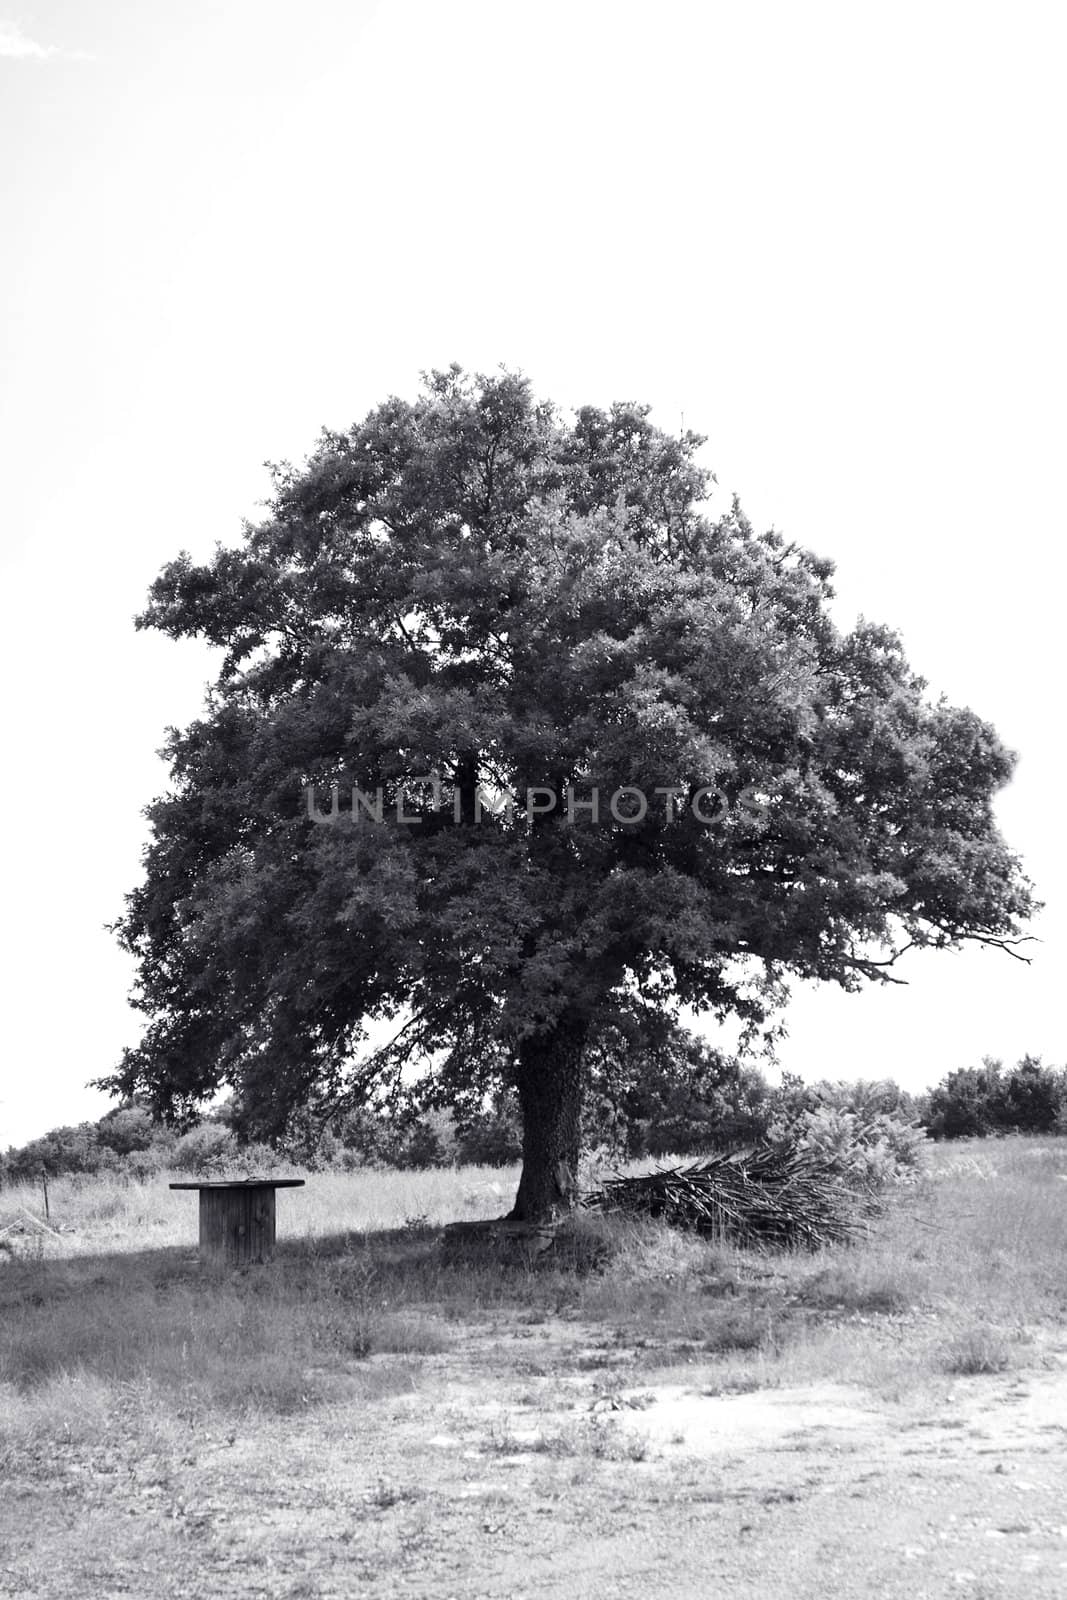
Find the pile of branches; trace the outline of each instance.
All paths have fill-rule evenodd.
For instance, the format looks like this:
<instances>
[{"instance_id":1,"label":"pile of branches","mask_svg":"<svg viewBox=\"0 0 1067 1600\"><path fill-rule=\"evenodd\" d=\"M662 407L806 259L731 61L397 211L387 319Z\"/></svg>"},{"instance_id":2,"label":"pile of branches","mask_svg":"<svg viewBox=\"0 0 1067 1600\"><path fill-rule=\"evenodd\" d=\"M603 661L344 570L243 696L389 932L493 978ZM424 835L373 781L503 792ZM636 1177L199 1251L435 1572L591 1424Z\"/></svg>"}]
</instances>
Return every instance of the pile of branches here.
<instances>
[{"instance_id":1,"label":"pile of branches","mask_svg":"<svg viewBox=\"0 0 1067 1600\"><path fill-rule=\"evenodd\" d=\"M845 1185L837 1174L829 1172L817 1153L790 1147L768 1145L708 1157L692 1164L658 1169L639 1176L614 1176L583 1198L583 1205L602 1212L621 1211L662 1218L669 1224L746 1247L803 1247L812 1249L849 1240L861 1230L863 1218L874 1208L873 1196Z\"/></svg>"}]
</instances>

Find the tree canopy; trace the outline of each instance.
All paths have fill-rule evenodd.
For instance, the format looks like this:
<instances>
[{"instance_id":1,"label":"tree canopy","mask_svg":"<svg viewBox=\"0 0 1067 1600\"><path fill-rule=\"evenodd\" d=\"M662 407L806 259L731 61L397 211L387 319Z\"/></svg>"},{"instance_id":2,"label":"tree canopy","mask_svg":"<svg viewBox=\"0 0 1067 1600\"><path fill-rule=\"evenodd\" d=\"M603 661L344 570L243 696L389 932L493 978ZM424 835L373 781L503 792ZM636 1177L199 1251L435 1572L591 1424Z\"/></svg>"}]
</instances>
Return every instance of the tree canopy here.
<instances>
[{"instance_id":1,"label":"tree canopy","mask_svg":"<svg viewBox=\"0 0 1067 1600\"><path fill-rule=\"evenodd\" d=\"M346 433L326 432L304 467L276 467L269 516L204 566L181 554L157 579L139 626L208 640L223 656L203 717L168 737L172 789L152 805L144 876L116 929L139 966L135 999L149 1023L107 1086L178 1117L225 1084L234 1088L241 1126L257 1137L276 1135L299 1108L349 1103L421 1061L442 1101L475 1097L502 1080L517 1086L524 1117L524 1169L515 1215L540 1218L568 1202L576 1154L585 1053L612 1029L638 1031L682 1005L767 1028L792 976L854 986L892 979L905 947L955 947L971 939L1012 949L1032 906L1030 886L996 828L991 802L1014 764L992 728L972 712L931 700L891 630L864 621L843 633L830 617L832 564L772 533L756 534L736 502L713 516L698 435L666 436L636 403L561 415L516 374L472 378L456 368L430 375L415 402L391 398ZM392 1042L368 1052L367 1029L389 1020Z\"/></svg>"}]
</instances>

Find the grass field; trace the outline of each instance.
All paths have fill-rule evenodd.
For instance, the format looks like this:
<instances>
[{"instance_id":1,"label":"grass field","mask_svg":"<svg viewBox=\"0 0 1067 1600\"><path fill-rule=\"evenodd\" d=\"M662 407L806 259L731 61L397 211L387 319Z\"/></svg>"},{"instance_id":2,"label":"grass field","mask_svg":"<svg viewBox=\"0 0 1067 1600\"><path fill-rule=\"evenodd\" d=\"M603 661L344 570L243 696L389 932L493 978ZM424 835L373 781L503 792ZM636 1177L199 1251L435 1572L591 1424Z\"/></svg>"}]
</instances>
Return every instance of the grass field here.
<instances>
[{"instance_id":1,"label":"grass field","mask_svg":"<svg viewBox=\"0 0 1067 1600\"><path fill-rule=\"evenodd\" d=\"M978 1525L990 1513L982 1430L1003 1465L996 1492L1013 1490L1011 1451L982 1419L1002 1405L1036 1484L1028 1504L1060 1502L1067 1405L1059 1423L1067 1294L1067 1142L1014 1140L935 1148L926 1177L900 1192L858 1246L813 1254L748 1254L626 1219L588 1219L589 1257L537 1269L447 1263L438 1244L442 1221L502 1214L516 1175L491 1169L308 1176L307 1188L278 1193L279 1256L271 1267L219 1274L196 1262L196 1195L109 1180L55 1183L50 1192L51 1233L25 1231L0 1263L0 1595L197 1596L712 1594L709 1571L734 1594L1051 1594L1067 1591L1067 1513L1024 1522L1041 1544L1036 1565L1009 1561ZM866 1569L883 1545L852 1525L867 1500L940 1523L939 1561L974 1515L981 1558L909 1576L905 1557ZM42 1210L39 1192L0 1193L0 1217ZM904 1494L920 1465L926 1498ZM610 1264L588 1270L605 1247Z\"/></svg>"}]
</instances>

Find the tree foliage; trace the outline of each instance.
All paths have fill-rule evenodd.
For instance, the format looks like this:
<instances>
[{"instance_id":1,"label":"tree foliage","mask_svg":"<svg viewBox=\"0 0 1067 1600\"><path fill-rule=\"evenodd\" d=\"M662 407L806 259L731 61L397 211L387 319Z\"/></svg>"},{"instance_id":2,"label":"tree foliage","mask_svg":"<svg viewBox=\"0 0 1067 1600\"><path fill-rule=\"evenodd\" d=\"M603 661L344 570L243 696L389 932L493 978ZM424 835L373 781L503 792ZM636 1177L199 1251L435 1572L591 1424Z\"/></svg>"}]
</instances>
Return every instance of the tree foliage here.
<instances>
[{"instance_id":1,"label":"tree foliage","mask_svg":"<svg viewBox=\"0 0 1067 1600\"><path fill-rule=\"evenodd\" d=\"M161 572L139 625L216 645L222 662L203 717L168 738L172 789L152 806L145 871L116 930L139 968L136 1001L148 1025L107 1086L177 1117L230 1084L245 1134L276 1138L303 1107L342 1108L422 1062L441 1101L471 1102L501 1082L515 1086L524 1118L524 1172L516 1214L538 1216L564 1203L577 1158L586 1055L612 1028L632 1028L681 1004L766 1029L792 975L855 986L894 977L893 963L906 946L953 947L970 938L1011 948L1031 908L1030 888L995 828L991 805L1014 760L976 714L929 700L892 631L866 622L842 633L830 618L832 564L749 524L737 503L713 517L695 435L669 438L633 403L561 416L514 374L472 379L456 368L431 375L415 403L391 398L346 433L326 433L304 468L278 467L269 517L203 566L183 554ZM631 822L606 809L607 797L625 788L648 797L647 813ZM340 797L330 826L309 819L305 786ZM381 824L343 804L353 789L385 797ZM689 802L707 784L722 791L722 813L702 821ZM479 786L516 809L478 815ZM367 1026L390 1023L396 1039L371 1051ZM602 798L599 818L580 806L596 790Z\"/></svg>"}]
</instances>

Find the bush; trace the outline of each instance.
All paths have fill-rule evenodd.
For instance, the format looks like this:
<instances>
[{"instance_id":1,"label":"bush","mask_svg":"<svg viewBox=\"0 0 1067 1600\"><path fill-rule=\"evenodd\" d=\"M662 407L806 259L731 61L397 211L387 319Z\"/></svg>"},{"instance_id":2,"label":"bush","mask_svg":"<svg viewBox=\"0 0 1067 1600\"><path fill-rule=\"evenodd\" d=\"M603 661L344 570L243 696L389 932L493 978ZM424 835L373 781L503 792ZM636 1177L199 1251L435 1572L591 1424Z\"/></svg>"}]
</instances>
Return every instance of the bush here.
<instances>
[{"instance_id":1,"label":"bush","mask_svg":"<svg viewBox=\"0 0 1067 1600\"><path fill-rule=\"evenodd\" d=\"M614 1149L630 1159L669 1153L687 1154L757 1142L766 1133L771 1092L761 1073L712 1047L673 1023L651 1042L630 1043L620 1034L610 1036L593 1051L588 1064L590 1084L583 1124L586 1145Z\"/></svg>"},{"instance_id":2,"label":"bush","mask_svg":"<svg viewBox=\"0 0 1067 1600\"><path fill-rule=\"evenodd\" d=\"M143 1182L159 1173L169 1161L170 1151L157 1144L145 1150L134 1151L124 1158L121 1164L121 1172L124 1178Z\"/></svg>"},{"instance_id":3,"label":"bush","mask_svg":"<svg viewBox=\"0 0 1067 1600\"><path fill-rule=\"evenodd\" d=\"M117 1168L118 1158L113 1150L99 1141L97 1125L87 1122L79 1125L60 1127L18 1149L9 1150L5 1159L5 1182L37 1181L44 1172L49 1178L79 1174L91 1174Z\"/></svg>"},{"instance_id":4,"label":"bush","mask_svg":"<svg viewBox=\"0 0 1067 1600\"><path fill-rule=\"evenodd\" d=\"M415 1169L453 1165L457 1157L457 1138L454 1115L448 1110L434 1109L412 1118L401 1131L392 1152L392 1164L402 1168Z\"/></svg>"},{"instance_id":5,"label":"bush","mask_svg":"<svg viewBox=\"0 0 1067 1600\"><path fill-rule=\"evenodd\" d=\"M498 1096L491 1108L460 1123L456 1148L456 1160L460 1165L504 1166L512 1164L521 1158L522 1150L521 1117L516 1097L510 1092Z\"/></svg>"},{"instance_id":6,"label":"bush","mask_svg":"<svg viewBox=\"0 0 1067 1600\"><path fill-rule=\"evenodd\" d=\"M870 1080L833 1081L821 1080L809 1086L799 1085L807 1098L808 1110L820 1105L855 1113L862 1117L891 1116L906 1123L913 1123L919 1120L921 1104L918 1098L904 1090L892 1079Z\"/></svg>"},{"instance_id":7,"label":"bush","mask_svg":"<svg viewBox=\"0 0 1067 1600\"><path fill-rule=\"evenodd\" d=\"M218 1173L234 1164L238 1156L238 1145L232 1133L220 1123L203 1123L187 1132L179 1138L170 1156L169 1164L174 1170L194 1175Z\"/></svg>"},{"instance_id":8,"label":"bush","mask_svg":"<svg viewBox=\"0 0 1067 1600\"><path fill-rule=\"evenodd\" d=\"M822 1105L789 1121L782 1119L771 1127L768 1140L775 1146L794 1147L816 1158L822 1169L836 1175L852 1187L873 1190L913 1178L921 1165L926 1130L893 1113L866 1114Z\"/></svg>"},{"instance_id":9,"label":"bush","mask_svg":"<svg viewBox=\"0 0 1067 1600\"><path fill-rule=\"evenodd\" d=\"M135 1105L120 1107L106 1114L97 1125L97 1137L100 1144L109 1148L120 1158L125 1158L136 1152L147 1152L156 1147L160 1153L173 1146L175 1137L157 1123L145 1107Z\"/></svg>"},{"instance_id":10,"label":"bush","mask_svg":"<svg viewBox=\"0 0 1067 1600\"><path fill-rule=\"evenodd\" d=\"M1027 1056L1004 1078L996 1105L998 1126L1034 1133L1047 1133L1055 1128L1065 1097L1064 1074L1042 1066L1039 1059Z\"/></svg>"},{"instance_id":11,"label":"bush","mask_svg":"<svg viewBox=\"0 0 1067 1600\"><path fill-rule=\"evenodd\" d=\"M395 1129L381 1112L365 1105L349 1110L333 1124L331 1130L339 1141L338 1163L343 1166L384 1166L389 1164L396 1137Z\"/></svg>"},{"instance_id":12,"label":"bush","mask_svg":"<svg viewBox=\"0 0 1067 1600\"><path fill-rule=\"evenodd\" d=\"M980 1068L963 1068L950 1073L930 1094L927 1125L934 1138L983 1137L994 1131L996 1124L995 1104L1000 1091L1001 1064L987 1057Z\"/></svg>"},{"instance_id":13,"label":"bush","mask_svg":"<svg viewBox=\"0 0 1067 1600\"><path fill-rule=\"evenodd\" d=\"M934 1139L981 1137L1010 1132L1046 1133L1059 1131L1065 1124L1064 1109L1067 1104L1067 1073L1043 1066L1039 1059L1027 1056L1006 1073L1001 1062L987 1057L979 1068L962 1068L949 1073L930 1094L924 1120Z\"/></svg>"}]
</instances>

